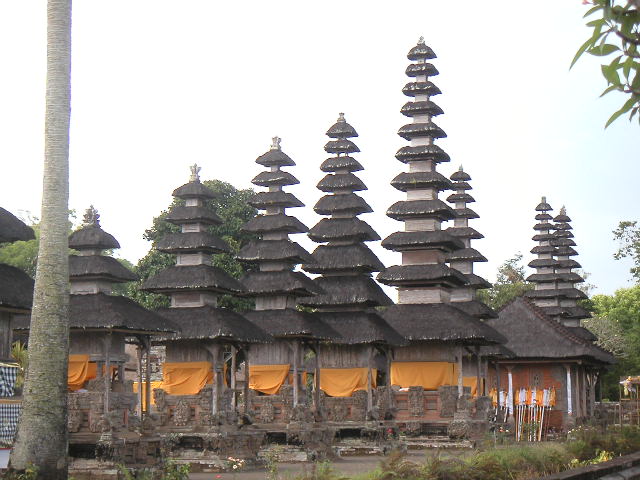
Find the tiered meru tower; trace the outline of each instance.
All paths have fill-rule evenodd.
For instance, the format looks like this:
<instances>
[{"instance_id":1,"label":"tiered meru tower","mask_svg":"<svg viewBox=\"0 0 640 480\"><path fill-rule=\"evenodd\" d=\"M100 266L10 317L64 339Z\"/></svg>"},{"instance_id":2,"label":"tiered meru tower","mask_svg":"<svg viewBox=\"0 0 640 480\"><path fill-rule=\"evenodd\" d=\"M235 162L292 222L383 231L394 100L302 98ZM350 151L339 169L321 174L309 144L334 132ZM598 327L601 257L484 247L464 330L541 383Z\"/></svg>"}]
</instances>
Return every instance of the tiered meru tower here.
<instances>
[{"instance_id":1,"label":"tiered meru tower","mask_svg":"<svg viewBox=\"0 0 640 480\"><path fill-rule=\"evenodd\" d=\"M432 121L432 117L442 114L442 109L429 99L441 91L428 79L439 72L428 60L437 57L421 38L418 44L410 50L408 57L412 62L405 71L412 81L403 88L403 93L414 99L402 107L401 113L413 119L411 123L400 128L399 135L412 143L399 149L395 158L408 166L408 170L394 178L391 185L406 193L406 200L394 203L387 211L388 216L404 223L404 230L391 235L382 242L383 247L402 253L402 264L390 267L378 275L379 282L398 287L398 304L388 308L383 315L389 324L411 341L412 346L396 349L396 359L401 362L411 360L449 362L458 357L458 389L462 394L462 346L487 344L500 342L501 336L489 327L450 303L452 289L468 286L469 282L465 275L446 265L447 254L465 248L464 241L441 228L442 222L456 218L455 210L438 198L439 191L451 190L451 182L436 170L438 163L450 161L449 156L433 141L446 136L445 132ZM440 342L454 342L459 348L453 349ZM428 346L423 342L432 342ZM433 343L440 343L440 348Z\"/></svg>"},{"instance_id":2,"label":"tiered meru tower","mask_svg":"<svg viewBox=\"0 0 640 480\"><path fill-rule=\"evenodd\" d=\"M469 220L480 216L466 205L476 200L467 192L472 188L468 182L472 179L460 166L459 170L453 173L450 178L454 182L452 187L455 192L447 198L448 202L454 204L454 226L447 228L446 232L462 240L464 247L447 254L447 260L451 267L464 274L468 281L467 285L453 289L451 293L451 301L467 313L479 319L496 318L495 312L482 302L477 300L477 290L492 287L487 281L474 273L474 263L488 261L483 255L471 246L471 240L483 238L483 235L469 225Z\"/></svg>"},{"instance_id":3,"label":"tiered meru tower","mask_svg":"<svg viewBox=\"0 0 640 480\"><path fill-rule=\"evenodd\" d=\"M267 188L267 191L256 193L249 203L264 212L251 219L242 230L258 235L259 239L250 241L239 253L237 258L244 261L258 263L259 269L246 274L242 280L247 289L247 295L255 297L255 311L246 313L247 318L273 336L277 340L267 345L253 345L250 354L250 372L251 388L264 394L276 394L291 373L293 387L293 403L298 406L300 385L300 368L303 362L305 342L332 338L331 332L311 315L297 310L296 303L299 298L316 295L322 291L303 272L293 271L296 265L313 260L311 255L302 247L289 239L289 234L302 233L309 230L295 218L286 215L286 208L304 206L293 194L284 192L283 187L300 183L291 173L283 171L282 167L294 166L295 162L280 148L280 138L274 137L270 150L256 159L256 163L267 168L252 180L253 184Z\"/></svg>"}]
</instances>

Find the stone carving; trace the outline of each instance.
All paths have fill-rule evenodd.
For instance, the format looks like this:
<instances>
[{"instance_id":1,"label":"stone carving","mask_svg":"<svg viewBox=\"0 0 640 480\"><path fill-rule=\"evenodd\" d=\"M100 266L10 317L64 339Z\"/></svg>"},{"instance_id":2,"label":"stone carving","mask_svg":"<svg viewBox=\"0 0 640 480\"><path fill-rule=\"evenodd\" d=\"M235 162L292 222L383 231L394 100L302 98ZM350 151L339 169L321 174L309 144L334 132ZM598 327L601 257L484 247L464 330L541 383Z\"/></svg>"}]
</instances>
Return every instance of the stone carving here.
<instances>
[{"instance_id":1,"label":"stone carving","mask_svg":"<svg viewBox=\"0 0 640 480\"><path fill-rule=\"evenodd\" d=\"M351 420L359 421L366 420L367 412L367 392L362 390L354 392L352 396L353 402L351 409Z\"/></svg>"},{"instance_id":2,"label":"stone carving","mask_svg":"<svg viewBox=\"0 0 640 480\"><path fill-rule=\"evenodd\" d=\"M332 402L333 404L327 408L328 420L336 422L341 422L346 420L348 416L348 410L347 405L343 402Z\"/></svg>"},{"instance_id":3,"label":"stone carving","mask_svg":"<svg viewBox=\"0 0 640 480\"><path fill-rule=\"evenodd\" d=\"M80 404L79 399L77 394L70 393L68 396L68 431L71 433L75 433L79 431L83 421L84 417L84 413L80 409Z\"/></svg>"},{"instance_id":4,"label":"stone carving","mask_svg":"<svg viewBox=\"0 0 640 480\"><path fill-rule=\"evenodd\" d=\"M191 407L184 400L180 400L175 407L173 411L173 421L174 425L179 426L185 426L189 423L191 416Z\"/></svg>"},{"instance_id":5,"label":"stone carving","mask_svg":"<svg viewBox=\"0 0 640 480\"><path fill-rule=\"evenodd\" d=\"M269 400L266 397L259 409L258 419L260 423L272 423L275 418L275 410L270 398Z\"/></svg>"},{"instance_id":6,"label":"stone carving","mask_svg":"<svg viewBox=\"0 0 640 480\"><path fill-rule=\"evenodd\" d=\"M457 386L441 386L438 390L440 398L440 416L444 418L453 417L456 410L458 393Z\"/></svg>"},{"instance_id":7,"label":"stone carving","mask_svg":"<svg viewBox=\"0 0 640 480\"><path fill-rule=\"evenodd\" d=\"M408 408L410 416L419 417L424 415L424 391L423 387L419 386L410 386L408 393Z\"/></svg>"}]
</instances>

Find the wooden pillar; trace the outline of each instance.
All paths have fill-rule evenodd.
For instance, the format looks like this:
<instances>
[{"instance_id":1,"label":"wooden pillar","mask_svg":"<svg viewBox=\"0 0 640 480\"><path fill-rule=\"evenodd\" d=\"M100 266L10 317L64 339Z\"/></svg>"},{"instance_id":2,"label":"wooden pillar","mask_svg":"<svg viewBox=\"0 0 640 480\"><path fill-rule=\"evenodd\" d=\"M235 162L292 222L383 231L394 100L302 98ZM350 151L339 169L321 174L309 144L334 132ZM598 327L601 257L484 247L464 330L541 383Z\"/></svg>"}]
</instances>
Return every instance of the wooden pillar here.
<instances>
[{"instance_id":1,"label":"wooden pillar","mask_svg":"<svg viewBox=\"0 0 640 480\"><path fill-rule=\"evenodd\" d=\"M373 346L368 346L367 371L367 414L370 414L373 410L372 375L373 358L375 350Z\"/></svg>"},{"instance_id":2,"label":"wooden pillar","mask_svg":"<svg viewBox=\"0 0 640 480\"><path fill-rule=\"evenodd\" d=\"M293 403L293 407L298 406L299 402L299 383L298 366L299 352L300 340L295 339L292 346L293 348Z\"/></svg>"},{"instance_id":3,"label":"wooden pillar","mask_svg":"<svg viewBox=\"0 0 640 480\"><path fill-rule=\"evenodd\" d=\"M231 362L230 383L230 387L232 390L232 406L235 412L237 406L236 383L237 357L238 350L235 346L231 346Z\"/></svg>"},{"instance_id":4,"label":"wooden pillar","mask_svg":"<svg viewBox=\"0 0 640 480\"><path fill-rule=\"evenodd\" d=\"M587 376L586 369L584 365L580 366L581 378L582 390L581 394L582 406L582 415L585 417L589 417L588 408L587 383Z\"/></svg>"},{"instance_id":5,"label":"wooden pillar","mask_svg":"<svg viewBox=\"0 0 640 480\"><path fill-rule=\"evenodd\" d=\"M110 330L105 337L104 342L105 369L103 378L105 387L104 398L104 411L105 415L108 415L110 408L111 373L111 364L110 359L111 345L112 335Z\"/></svg>"},{"instance_id":6,"label":"wooden pillar","mask_svg":"<svg viewBox=\"0 0 640 480\"><path fill-rule=\"evenodd\" d=\"M480 347L476 345L475 349L476 359L476 371L477 393L477 397L484 396L484 388L482 380L481 369L481 364Z\"/></svg>"},{"instance_id":7,"label":"wooden pillar","mask_svg":"<svg viewBox=\"0 0 640 480\"><path fill-rule=\"evenodd\" d=\"M320 372L321 368L320 351L320 347L319 342L316 342L316 362L314 376L314 407L316 412L319 413L320 411Z\"/></svg>"},{"instance_id":8,"label":"wooden pillar","mask_svg":"<svg viewBox=\"0 0 640 480\"><path fill-rule=\"evenodd\" d=\"M244 346L245 354L245 370L243 392L244 400L244 413L245 415L250 412L249 377L250 377L249 350L249 345Z\"/></svg>"},{"instance_id":9,"label":"wooden pillar","mask_svg":"<svg viewBox=\"0 0 640 480\"><path fill-rule=\"evenodd\" d=\"M218 372L219 368L219 360L220 344L214 344L209 346L208 350L212 356L212 373L213 377L212 382L212 416L218 415L219 395L219 377Z\"/></svg>"},{"instance_id":10,"label":"wooden pillar","mask_svg":"<svg viewBox=\"0 0 640 480\"><path fill-rule=\"evenodd\" d=\"M500 367L498 362L496 361L494 365L496 378L496 389L498 397L498 403L499 401L499 397L501 386Z\"/></svg>"},{"instance_id":11,"label":"wooden pillar","mask_svg":"<svg viewBox=\"0 0 640 480\"><path fill-rule=\"evenodd\" d=\"M582 415L581 409L582 403L581 396L580 373L580 366L576 364L574 371L575 371L574 378L573 389L573 393L575 398L574 403L575 401L575 414L576 418L580 418Z\"/></svg>"},{"instance_id":12,"label":"wooden pillar","mask_svg":"<svg viewBox=\"0 0 640 480\"><path fill-rule=\"evenodd\" d=\"M7 360L12 359L11 351L12 349L12 334L11 321L12 317L11 313L7 312L0 312L0 360Z\"/></svg>"},{"instance_id":13,"label":"wooden pillar","mask_svg":"<svg viewBox=\"0 0 640 480\"><path fill-rule=\"evenodd\" d=\"M138 388L137 397L139 413L141 419L143 414L144 409L143 402L143 383L142 366L142 362L143 348L141 343L138 343L137 350L137 366Z\"/></svg>"},{"instance_id":14,"label":"wooden pillar","mask_svg":"<svg viewBox=\"0 0 640 480\"><path fill-rule=\"evenodd\" d=\"M458 396L461 397L464 391L463 382L463 361L462 357L463 353L463 348L461 345L458 349L457 355L458 375L457 383L458 385Z\"/></svg>"},{"instance_id":15,"label":"wooden pillar","mask_svg":"<svg viewBox=\"0 0 640 480\"><path fill-rule=\"evenodd\" d=\"M145 411L148 416L151 410L151 362L150 353L151 345L150 336L148 335L142 338L144 338L146 354L145 363L145 381L146 385L145 394L145 402L146 406Z\"/></svg>"}]
</instances>

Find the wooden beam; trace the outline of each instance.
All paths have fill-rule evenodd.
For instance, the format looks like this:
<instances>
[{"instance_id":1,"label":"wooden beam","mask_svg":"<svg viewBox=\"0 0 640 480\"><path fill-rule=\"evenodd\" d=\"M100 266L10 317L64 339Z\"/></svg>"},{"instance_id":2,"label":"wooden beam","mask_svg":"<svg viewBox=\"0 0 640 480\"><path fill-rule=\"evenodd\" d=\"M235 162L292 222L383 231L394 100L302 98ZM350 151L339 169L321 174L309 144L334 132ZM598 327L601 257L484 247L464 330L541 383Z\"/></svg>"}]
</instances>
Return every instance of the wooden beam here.
<instances>
[{"instance_id":1,"label":"wooden beam","mask_svg":"<svg viewBox=\"0 0 640 480\"><path fill-rule=\"evenodd\" d=\"M368 346L369 353L368 351L367 372L367 415L371 414L373 410L372 376L372 367L374 351L374 346Z\"/></svg>"},{"instance_id":2,"label":"wooden beam","mask_svg":"<svg viewBox=\"0 0 640 480\"><path fill-rule=\"evenodd\" d=\"M320 351L320 347L319 342L316 342L316 362L314 376L315 389L314 390L314 406L316 413L320 414L320 372L321 368Z\"/></svg>"},{"instance_id":3,"label":"wooden beam","mask_svg":"<svg viewBox=\"0 0 640 480\"><path fill-rule=\"evenodd\" d=\"M484 390L481 373L481 364L480 347L476 345L475 349L476 363L476 371L477 393L477 397L484 396Z\"/></svg>"},{"instance_id":4,"label":"wooden beam","mask_svg":"<svg viewBox=\"0 0 640 480\"><path fill-rule=\"evenodd\" d=\"M250 411L250 406L249 385L249 378L250 374L249 369L250 369L249 358L249 345L244 346L245 354L245 372L244 395L244 412L247 416Z\"/></svg>"},{"instance_id":5,"label":"wooden beam","mask_svg":"<svg viewBox=\"0 0 640 480\"><path fill-rule=\"evenodd\" d=\"M237 406L236 383L237 358L238 349L234 346L231 346L231 362L230 383L230 387L232 390L232 405L234 412Z\"/></svg>"},{"instance_id":6,"label":"wooden beam","mask_svg":"<svg viewBox=\"0 0 640 480\"><path fill-rule=\"evenodd\" d=\"M104 396L104 411L105 415L108 415L110 408L110 404L111 377L110 366L111 366L110 359L111 344L112 336L110 330L105 337L104 340L105 367L104 378L105 389Z\"/></svg>"},{"instance_id":7,"label":"wooden beam","mask_svg":"<svg viewBox=\"0 0 640 480\"><path fill-rule=\"evenodd\" d=\"M293 349L293 407L298 406L299 402L299 382L298 367L299 345L299 340L294 338L292 347Z\"/></svg>"}]
</instances>

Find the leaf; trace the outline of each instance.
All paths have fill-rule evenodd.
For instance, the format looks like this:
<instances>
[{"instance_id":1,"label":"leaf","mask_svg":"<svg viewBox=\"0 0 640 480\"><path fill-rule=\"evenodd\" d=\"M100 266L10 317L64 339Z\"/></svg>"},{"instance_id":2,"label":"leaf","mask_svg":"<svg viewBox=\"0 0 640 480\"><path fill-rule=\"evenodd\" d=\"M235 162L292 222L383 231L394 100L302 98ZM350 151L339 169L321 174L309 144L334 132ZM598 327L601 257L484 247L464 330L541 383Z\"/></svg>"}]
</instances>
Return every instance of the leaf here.
<instances>
[{"instance_id":1,"label":"leaf","mask_svg":"<svg viewBox=\"0 0 640 480\"><path fill-rule=\"evenodd\" d=\"M610 44L603 44L596 47L591 48L588 53L595 56L605 56L610 54L616 51L620 50L620 48L614 45Z\"/></svg>"},{"instance_id":2,"label":"leaf","mask_svg":"<svg viewBox=\"0 0 640 480\"><path fill-rule=\"evenodd\" d=\"M630 72L632 66L634 62L632 57L628 57L623 64L623 73L624 77L628 79Z\"/></svg>"},{"instance_id":3,"label":"leaf","mask_svg":"<svg viewBox=\"0 0 640 480\"><path fill-rule=\"evenodd\" d=\"M630 110L639 99L632 97L626 101L622 107L611 116L605 125L605 129L613 122L619 117Z\"/></svg>"},{"instance_id":4,"label":"leaf","mask_svg":"<svg viewBox=\"0 0 640 480\"><path fill-rule=\"evenodd\" d=\"M617 85L611 85L605 89L600 96L601 97L602 97L610 92L619 88Z\"/></svg>"},{"instance_id":5,"label":"leaf","mask_svg":"<svg viewBox=\"0 0 640 480\"><path fill-rule=\"evenodd\" d=\"M632 121L633 117L637 114L640 107L637 106L632 109L629 117L629 121Z\"/></svg>"},{"instance_id":6,"label":"leaf","mask_svg":"<svg viewBox=\"0 0 640 480\"><path fill-rule=\"evenodd\" d=\"M601 5L596 5L588 10L583 16L583 18L585 18L590 15L603 8L603 6Z\"/></svg>"},{"instance_id":7,"label":"leaf","mask_svg":"<svg viewBox=\"0 0 640 480\"><path fill-rule=\"evenodd\" d=\"M616 86L621 84L615 63L610 65L601 65L601 70L603 75L609 84L616 85Z\"/></svg>"},{"instance_id":8,"label":"leaf","mask_svg":"<svg viewBox=\"0 0 640 480\"><path fill-rule=\"evenodd\" d=\"M570 65L570 69L572 68L577 61L588 48L593 46L593 40L590 38L580 47L576 53L576 54Z\"/></svg>"}]
</instances>

